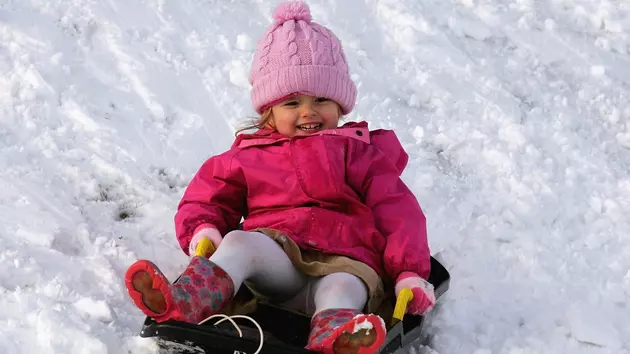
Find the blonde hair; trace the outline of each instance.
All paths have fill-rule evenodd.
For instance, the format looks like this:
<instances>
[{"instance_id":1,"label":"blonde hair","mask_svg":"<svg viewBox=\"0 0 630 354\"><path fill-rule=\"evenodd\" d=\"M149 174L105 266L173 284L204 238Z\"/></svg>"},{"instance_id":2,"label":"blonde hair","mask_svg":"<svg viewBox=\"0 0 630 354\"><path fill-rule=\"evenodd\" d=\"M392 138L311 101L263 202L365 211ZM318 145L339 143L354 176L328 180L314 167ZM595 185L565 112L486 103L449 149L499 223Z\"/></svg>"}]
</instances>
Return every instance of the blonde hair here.
<instances>
[{"instance_id":1,"label":"blonde hair","mask_svg":"<svg viewBox=\"0 0 630 354\"><path fill-rule=\"evenodd\" d=\"M272 110L270 106L261 114L259 118L247 123L242 127L237 130L235 134L236 136L244 131L254 129L261 129L268 128L272 117Z\"/></svg>"}]
</instances>

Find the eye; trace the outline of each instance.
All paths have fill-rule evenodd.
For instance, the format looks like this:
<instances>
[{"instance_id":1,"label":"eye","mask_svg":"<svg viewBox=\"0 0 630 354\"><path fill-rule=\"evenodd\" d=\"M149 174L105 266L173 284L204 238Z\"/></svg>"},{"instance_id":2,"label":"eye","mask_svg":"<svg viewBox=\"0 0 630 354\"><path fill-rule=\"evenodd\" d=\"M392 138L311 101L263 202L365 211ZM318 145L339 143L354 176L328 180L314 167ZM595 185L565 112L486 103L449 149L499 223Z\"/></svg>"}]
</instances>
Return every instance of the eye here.
<instances>
[{"instance_id":1,"label":"eye","mask_svg":"<svg viewBox=\"0 0 630 354\"><path fill-rule=\"evenodd\" d=\"M324 97L319 97L317 98L316 98L315 102L319 103L329 101L329 99Z\"/></svg>"},{"instance_id":2,"label":"eye","mask_svg":"<svg viewBox=\"0 0 630 354\"><path fill-rule=\"evenodd\" d=\"M288 101L282 104L283 106L294 107L298 105L298 102L296 101Z\"/></svg>"}]
</instances>

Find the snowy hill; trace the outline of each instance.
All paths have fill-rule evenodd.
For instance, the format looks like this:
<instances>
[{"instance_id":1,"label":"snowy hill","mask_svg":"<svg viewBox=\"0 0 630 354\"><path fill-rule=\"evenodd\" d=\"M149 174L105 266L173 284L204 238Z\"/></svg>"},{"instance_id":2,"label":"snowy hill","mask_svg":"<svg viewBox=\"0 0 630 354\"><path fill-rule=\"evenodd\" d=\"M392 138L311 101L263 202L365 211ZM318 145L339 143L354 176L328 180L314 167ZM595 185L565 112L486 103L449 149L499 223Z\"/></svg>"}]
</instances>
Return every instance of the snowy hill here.
<instances>
[{"instance_id":1,"label":"snowy hill","mask_svg":"<svg viewBox=\"0 0 630 354\"><path fill-rule=\"evenodd\" d=\"M429 329L432 336L409 352L435 354L630 353L630 7L626 2L605 0L501 1L479 0L309 0L314 19L330 27L342 39L359 91L358 106L348 120L367 120L373 128L394 128L412 157L404 177L427 213L432 252L449 268L454 280ZM269 23L276 1L162 0L3 0L0 9L0 354L46 353L61 354L156 353L152 341L135 337L144 318L128 299L123 284L124 269L138 257L156 261L172 279L188 262L175 241L172 218L184 187L205 158L229 148L236 126L255 115L250 106L247 76L255 42Z\"/></svg>"}]
</instances>

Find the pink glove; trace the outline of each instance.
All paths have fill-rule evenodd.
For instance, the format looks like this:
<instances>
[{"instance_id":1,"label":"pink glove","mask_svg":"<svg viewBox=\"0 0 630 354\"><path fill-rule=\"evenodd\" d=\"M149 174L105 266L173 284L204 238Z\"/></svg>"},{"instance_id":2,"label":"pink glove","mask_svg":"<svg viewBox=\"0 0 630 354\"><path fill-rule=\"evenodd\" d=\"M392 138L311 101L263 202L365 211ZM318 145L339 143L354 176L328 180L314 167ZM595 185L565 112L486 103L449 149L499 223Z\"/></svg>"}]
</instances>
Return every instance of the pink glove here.
<instances>
[{"instance_id":1,"label":"pink glove","mask_svg":"<svg viewBox=\"0 0 630 354\"><path fill-rule=\"evenodd\" d=\"M395 287L395 293L397 297L403 288L408 288L412 290L414 296L407 306L407 313L414 315L425 315L432 309L435 303L435 297L433 285L413 272L403 272L398 276Z\"/></svg>"},{"instance_id":2,"label":"pink glove","mask_svg":"<svg viewBox=\"0 0 630 354\"><path fill-rule=\"evenodd\" d=\"M222 240L222 237L220 233L213 225L209 224L203 224L196 228L194 232L193 237L189 245L189 255L192 256L195 254L195 251L198 244L203 238L210 240L214 245L217 249Z\"/></svg>"}]
</instances>

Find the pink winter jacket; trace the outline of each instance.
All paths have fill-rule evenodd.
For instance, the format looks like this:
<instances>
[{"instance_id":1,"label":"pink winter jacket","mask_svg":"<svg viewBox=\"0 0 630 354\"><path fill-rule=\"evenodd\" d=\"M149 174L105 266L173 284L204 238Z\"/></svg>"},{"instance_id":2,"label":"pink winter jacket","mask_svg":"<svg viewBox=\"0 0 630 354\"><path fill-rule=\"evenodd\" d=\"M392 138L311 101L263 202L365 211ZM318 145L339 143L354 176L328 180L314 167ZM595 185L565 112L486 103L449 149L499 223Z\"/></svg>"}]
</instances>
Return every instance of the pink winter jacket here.
<instances>
[{"instance_id":1,"label":"pink winter jacket","mask_svg":"<svg viewBox=\"0 0 630 354\"><path fill-rule=\"evenodd\" d=\"M256 133L239 135L230 150L207 160L193 178L180 203L175 218L177 239L186 254L195 229L202 224L212 224L224 235L237 227L243 217L243 230L270 228L280 231L294 240L300 248L347 256L365 263L386 279L393 280L403 271L411 271L427 279L430 271L430 256L427 238L425 217L415 197L400 178L409 158L393 131L385 130L368 131L367 122L359 122L305 136L287 137L271 130L260 130Z\"/></svg>"}]
</instances>

